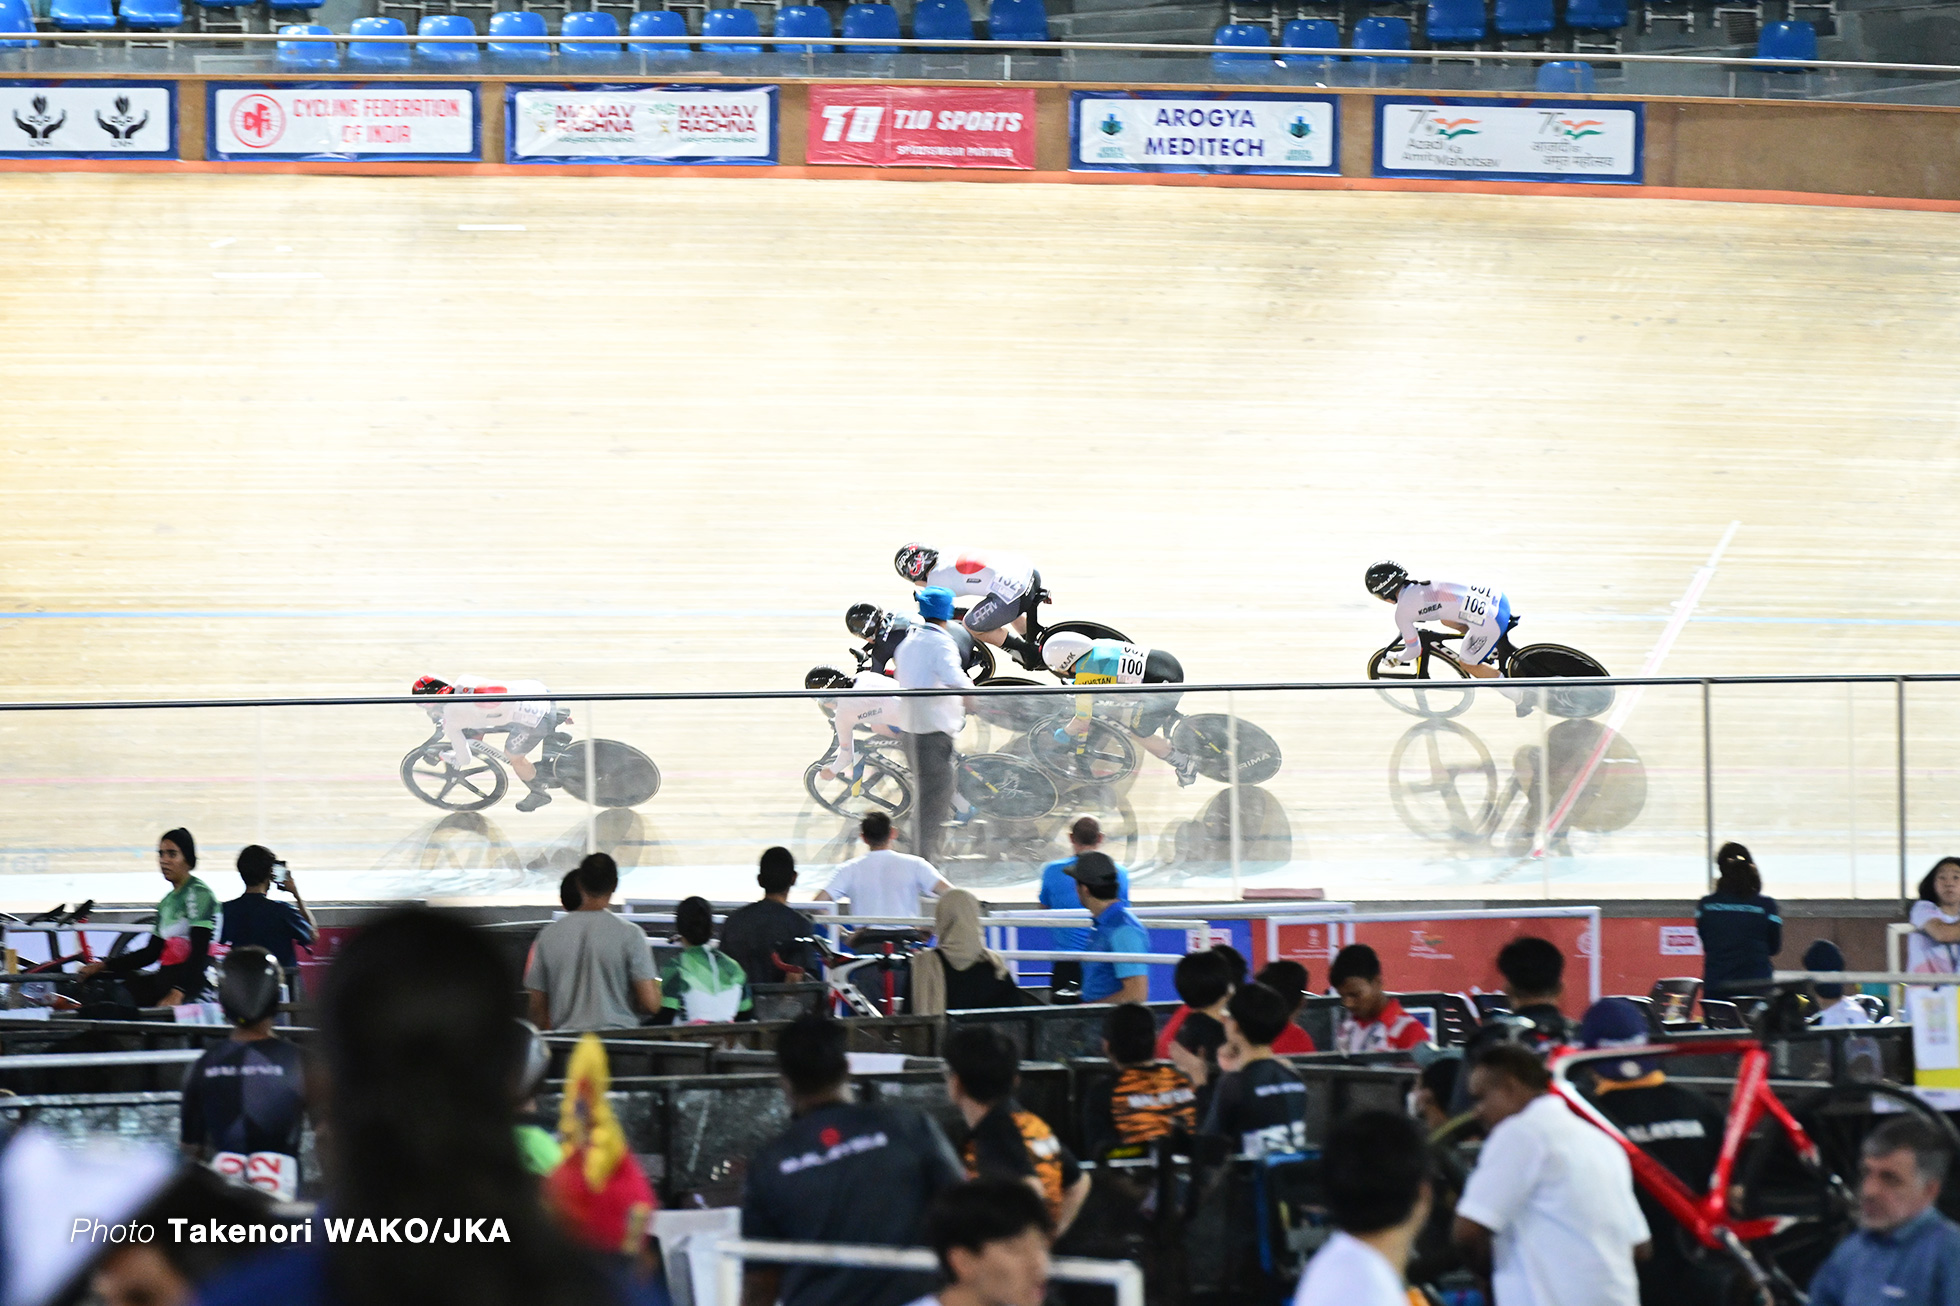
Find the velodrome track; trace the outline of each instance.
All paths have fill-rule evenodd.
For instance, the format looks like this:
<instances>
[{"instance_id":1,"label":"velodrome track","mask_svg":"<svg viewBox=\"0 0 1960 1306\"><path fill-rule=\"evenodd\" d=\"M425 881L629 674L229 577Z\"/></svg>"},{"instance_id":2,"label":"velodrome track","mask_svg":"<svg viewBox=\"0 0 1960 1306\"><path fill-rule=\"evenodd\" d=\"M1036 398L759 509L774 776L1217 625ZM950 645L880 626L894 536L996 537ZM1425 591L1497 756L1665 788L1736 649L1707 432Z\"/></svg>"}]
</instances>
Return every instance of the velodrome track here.
<instances>
[{"instance_id":1,"label":"velodrome track","mask_svg":"<svg viewBox=\"0 0 1960 1306\"><path fill-rule=\"evenodd\" d=\"M1953 671L1960 223L1936 213L1602 199L1149 188L712 180L47 175L0 178L0 700L400 693L421 672L538 676L557 690L794 688L809 665L845 658L844 606L906 599L889 557L907 539L1025 549L1057 596L1052 617L1097 617L1180 657L1192 681L1354 680L1390 626L1358 578L1376 557L1507 588L1531 638L1576 643L1622 674L1638 673L1732 521L1740 524L1658 670L1681 674ZM153 836L188 824L222 888L238 845L260 839L290 859L310 897L549 896L588 832L575 803L443 823L399 787L394 767L426 731L412 710L366 709L0 715L0 902L154 897ZM1368 694L1237 697L1287 753L1244 846L1247 876L1350 898L1681 896L1702 891L1701 701L1695 689L1654 689L1625 721L1649 790L1634 823L1524 868L1496 841L1423 840L1390 802L1389 757L1414 721ZM759 847L782 840L820 866L849 844L800 787L826 727L808 703L587 708L578 727L645 747L666 773L654 802L599 823L636 896L743 895ZM1897 889L1891 686L1717 691L1717 824L1755 846L1773 893L1883 896ZM1181 790L1152 764L1114 811L1153 889L1217 890L1216 784ZM1914 874L1960 829L1954 783L1960 686L1911 690ZM1493 697L1464 718L1502 776L1542 727Z\"/></svg>"}]
</instances>

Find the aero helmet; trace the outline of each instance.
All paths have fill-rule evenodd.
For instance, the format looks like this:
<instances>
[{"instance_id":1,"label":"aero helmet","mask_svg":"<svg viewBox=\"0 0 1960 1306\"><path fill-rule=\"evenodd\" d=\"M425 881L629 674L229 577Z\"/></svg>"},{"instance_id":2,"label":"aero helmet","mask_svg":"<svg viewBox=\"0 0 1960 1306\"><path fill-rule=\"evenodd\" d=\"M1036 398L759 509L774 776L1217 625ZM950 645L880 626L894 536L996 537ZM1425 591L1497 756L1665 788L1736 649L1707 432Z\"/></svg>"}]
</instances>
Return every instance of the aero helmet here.
<instances>
[{"instance_id":1,"label":"aero helmet","mask_svg":"<svg viewBox=\"0 0 1960 1306\"><path fill-rule=\"evenodd\" d=\"M412 695L419 696L447 694L452 692L452 688L449 684L434 677L425 675L414 682L411 691Z\"/></svg>"},{"instance_id":2,"label":"aero helmet","mask_svg":"<svg viewBox=\"0 0 1960 1306\"><path fill-rule=\"evenodd\" d=\"M282 976L278 963L265 948L255 945L243 945L230 949L222 964L218 990L220 1004L227 1018L234 1024L242 1027L255 1024L274 1014L279 1004Z\"/></svg>"},{"instance_id":3,"label":"aero helmet","mask_svg":"<svg viewBox=\"0 0 1960 1306\"><path fill-rule=\"evenodd\" d=\"M806 673L804 687L810 690L835 689L851 688L853 682L851 678L837 668L826 666L816 666Z\"/></svg>"},{"instance_id":4,"label":"aero helmet","mask_svg":"<svg viewBox=\"0 0 1960 1306\"><path fill-rule=\"evenodd\" d=\"M899 575L908 581L915 583L923 583L937 565L939 556L938 551L915 542L904 546L895 554L894 565Z\"/></svg>"},{"instance_id":5,"label":"aero helmet","mask_svg":"<svg viewBox=\"0 0 1960 1306\"><path fill-rule=\"evenodd\" d=\"M862 639L871 639L883 625L886 613L873 603L857 603L847 609L845 623L851 634Z\"/></svg>"},{"instance_id":6,"label":"aero helmet","mask_svg":"<svg viewBox=\"0 0 1960 1306\"><path fill-rule=\"evenodd\" d=\"M1394 599L1409 581L1408 572L1396 562L1382 561L1368 567L1365 576L1366 587L1371 594L1384 599Z\"/></svg>"},{"instance_id":7,"label":"aero helmet","mask_svg":"<svg viewBox=\"0 0 1960 1306\"><path fill-rule=\"evenodd\" d=\"M1087 635L1070 632L1060 632L1050 636L1042 643L1041 650L1044 662L1055 674L1068 675L1078 660L1089 650L1093 642Z\"/></svg>"}]
</instances>

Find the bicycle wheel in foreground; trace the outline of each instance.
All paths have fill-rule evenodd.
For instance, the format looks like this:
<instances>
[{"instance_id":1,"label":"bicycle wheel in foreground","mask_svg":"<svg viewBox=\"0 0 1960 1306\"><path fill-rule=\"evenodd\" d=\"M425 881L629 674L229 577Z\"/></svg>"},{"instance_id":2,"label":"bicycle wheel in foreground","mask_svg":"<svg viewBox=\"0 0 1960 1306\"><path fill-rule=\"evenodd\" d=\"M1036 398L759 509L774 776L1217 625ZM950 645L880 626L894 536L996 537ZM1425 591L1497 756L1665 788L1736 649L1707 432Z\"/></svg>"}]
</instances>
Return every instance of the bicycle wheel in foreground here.
<instances>
[{"instance_id":1,"label":"bicycle wheel in foreground","mask_svg":"<svg viewBox=\"0 0 1960 1306\"><path fill-rule=\"evenodd\" d=\"M1566 646L1545 643L1525 646L1514 653L1508 665L1507 676L1520 679L1574 678L1599 678L1608 674L1603 665L1583 652ZM1544 690L1546 710L1555 716L1570 719L1597 717L1610 709L1616 693L1610 686L1576 686L1571 688L1554 687Z\"/></svg>"},{"instance_id":2,"label":"bicycle wheel in foreground","mask_svg":"<svg viewBox=\"0 0 1960 1306\"><path fill-rule=\"evenodd\" d=\"M1496 763L1479 736L1452 721L1431 718L1414 726L1396 742L1389 761L1390 797L1399 816L1412 831L1426 838L1469 842L1489 835L1496 817L1501 790Z\"/></svg>"},{"instance_id":3,"label":"bicycle wheel in foreground","mask_svg":"<svg viewBox=\"0 0 1960 1306\"><path fill-rule=\"evenodd\" d=\"M659 791L660 773L652 760L638 749L617 741L596 739L574 743L554 759L554 777L573 798L586 802L586 762L589 748L598 780L592 799L595 805L610 808L635 807L648 801Z\"/></svg>"},{"instance_id":4,"label":"bicycle wheel in foreground","mask_svg":"<svg viewBox=\"0 0 1960 1306\"><path fill-rule=\"evenodd\" d=\"M400 766L401 779L410 792L425 803L450 811L478 811L492 806L507 793L509 779L502 766L481 754L481 744L472 744L477 759L474 765L459 770L442 759L447 746L440 742L431 742L413 749L404 757Z\"/></svg>"},{"instance_id":5,"label":"bicycle wheel in foreground","mask_svg":"<svg viewBox=\"0 0 1960 1306\"><path fill-rule=\"evenodd\" d=\"M1375 652L1369 660L1366 678L1372 681L1408 682L1412 687L1407 689L1377 689L1379 696L1398 710L1411 715L1433 719L1453 718L1468 710L1475 700L1475 690L1468 687L1418 688L1412 686L1433 681L1460 683L1468 679L1455 664L1443 658L1425 654L1414 667L1401 664L1394 656L1397 646L1389 646Z\"/></svg>"},{"instance_id":6,"label":"bicycle wheel in foreground","mask_svg":"<svg viewBox=\"0 0 1960 1306\"><path fill-rule=\"evenodd\" d=\"M1053 780L1037 768L1020 759L1004 754L994 753L977 755L961 759L956 771L956 782L960 795L984 816L1002 820L1025 821L1037 820L1053 811L1060 798Z\"/></svg>"},{"instance_id":7,"label":"bicycle wheel in foreground","mask_svg":"<svg viewBox=\"0 0 1960 1306\"><path fill-rule=\"evenodd\" d=\"M859 820L875 811L882 811L895 820L909 812L913 797L910 784L903 773L886 764L885 760L874 751L864 758L857 795L851 793L851 778L840 774L825 781L820 774L826 763L822 761L812 763L805 771L805 789L819 805L840 816Z\"/></svg>"},{"instance_id":8,"label":"bicycle wheel in foreground","mask_svg":"<svg viewBox=\"0 0 1960 1306\"><path fill-rule=\"evenodd\" d=\"M1172 746L1196 758L1200 775L1220 783L1230 783L1231 729L1225 714L1195 714L1180 720L1171 735ZM1282 753L1275 740L1264 730L1242 719L1237 719L1235 731L1239 783L1251 785L1261 784L1274 777L1282 766Z\"/></svg>"},{"instance_id":9,"label":"bicycle wheel in foreground","mask_svg":"<svg viewBox=\"0 0 1960 1306\"><path fill-rule=\"evenodd\" d=\"M1028 732L1029 751L1036 764L1051 775L1071 784L1108 785L1134 774L1139 761L1139 750L1128 733L1103 721L1093 719L1085 735L1062 741L1055 738L1055 732L1073 719L1073 714L1057 714L1037 722Z\"/></svg>"}]
</instances>

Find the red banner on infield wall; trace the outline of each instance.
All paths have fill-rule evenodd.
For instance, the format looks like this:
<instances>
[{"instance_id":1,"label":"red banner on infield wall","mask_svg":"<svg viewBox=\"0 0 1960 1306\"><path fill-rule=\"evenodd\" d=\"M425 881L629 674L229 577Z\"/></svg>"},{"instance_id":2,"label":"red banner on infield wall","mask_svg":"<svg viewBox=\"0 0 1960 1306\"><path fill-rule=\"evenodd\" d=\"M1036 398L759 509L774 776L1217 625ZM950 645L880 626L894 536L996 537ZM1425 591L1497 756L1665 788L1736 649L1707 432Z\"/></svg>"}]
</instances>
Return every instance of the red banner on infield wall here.
<instances>
[{"instance_id":1,"label":"red banner on infield wall","mask_svg":"<svg viewBox=\"0 0 1960 1306\"><path fill-rule=\"evenodd\" d=\"M1031 170L1035 167L1035 92L1009 89L812 85L809 89L807 162L814 164L1016 169Z\"/></svg>"}]
</instances>

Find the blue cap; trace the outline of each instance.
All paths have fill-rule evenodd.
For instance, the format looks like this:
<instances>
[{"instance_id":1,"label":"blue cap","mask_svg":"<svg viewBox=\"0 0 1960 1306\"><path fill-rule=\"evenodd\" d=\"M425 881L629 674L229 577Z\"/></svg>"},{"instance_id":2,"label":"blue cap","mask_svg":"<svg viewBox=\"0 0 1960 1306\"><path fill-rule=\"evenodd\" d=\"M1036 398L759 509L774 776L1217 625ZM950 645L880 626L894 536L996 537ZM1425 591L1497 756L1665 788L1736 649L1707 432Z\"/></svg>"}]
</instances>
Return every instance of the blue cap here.
<instances>
[{"instance_id":1,"label":"blue cap","mask_svg":"<svg viewBox=\"0 0 1960 1306\"><path fill-rule=\"evenodd\" d=\"M1588 1051L1645 1045L1652 1041L1645 1015L1637 1004L1624 997L1607 997L1593 1004L1583 1016L1579 1029L1579 1041ZM1622 1060L1603 1059L1589 1063L1602 1077L1621 1080L1638 1079L1658 1068L1654 1058L1629 1058Z\"/></svg>"},{"instance_id":2,"label":"blue cap","mask_svg":"<svg viewBox=\"0 0 1960 1306\"><path fill-rule=\"evenodd\" d=\"M922 589L917 595L918 609L923 617L933 620L951 620L954 609L954 596L948 588L934 586Z\"/></svg>"},{"instance_id":3,"label":"blue cap","mask_svg":"<svg viewBox=\"0 0 1960 1306\"><path fill-rule=\"evenodd\" d=\"M1846 969L1844 957L1839 948L1831 941L1819 939L1811 943L1803 955L1802 968L1808 971L1840 972ZM1833 1002L1843 996L1844 985L1819 983L1814 986L1819 997Z\"/></svg>"}]
</instances>

